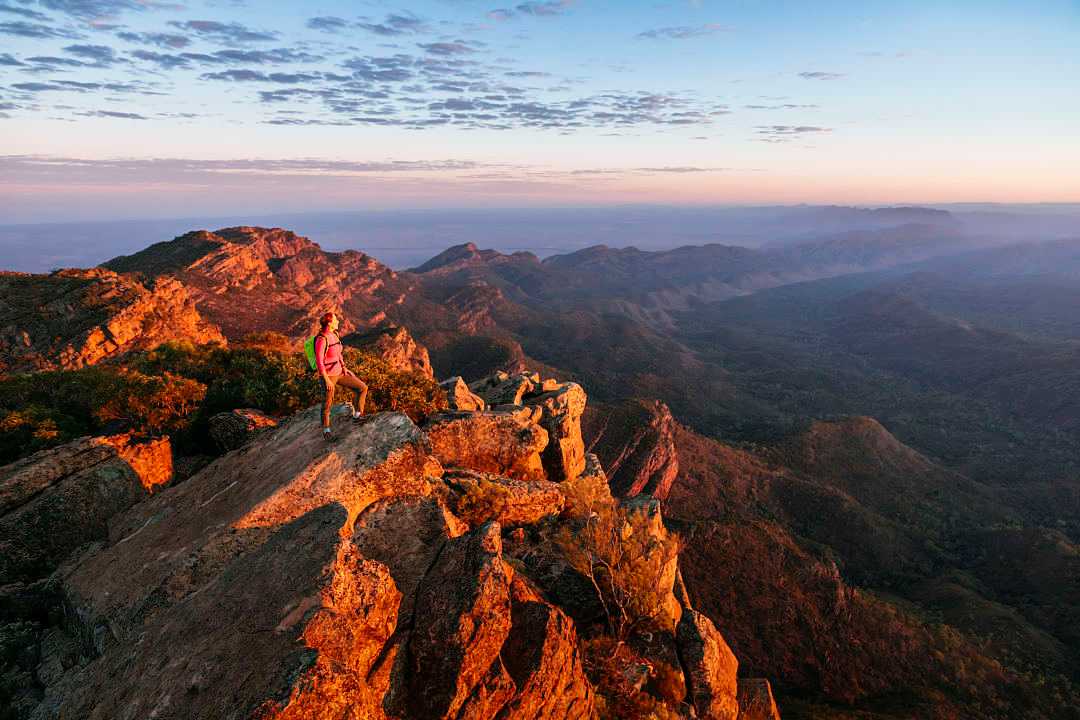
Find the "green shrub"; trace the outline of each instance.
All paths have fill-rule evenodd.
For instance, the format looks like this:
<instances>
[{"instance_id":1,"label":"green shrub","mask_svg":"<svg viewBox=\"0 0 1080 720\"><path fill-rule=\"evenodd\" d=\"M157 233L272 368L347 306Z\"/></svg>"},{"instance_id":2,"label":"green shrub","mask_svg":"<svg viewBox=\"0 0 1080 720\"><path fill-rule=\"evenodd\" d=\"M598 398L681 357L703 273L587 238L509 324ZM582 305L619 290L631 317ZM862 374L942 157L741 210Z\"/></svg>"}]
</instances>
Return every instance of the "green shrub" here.
<instances>
[{"instance_id":1,"label":"green shrub","mask_svg":"<svg viewBox=\"0 0 1080 720\"><path fill-rule=\"evenodd\" d=\"M180 432L187 428L204 399L207 387L197 381L168 373L157 376L123 368L101 366L69 371L52 371L13 376L0 380L0 463L6 463L39 450L54 446L85 434L132 429L154 435Z\"/></svg>"},{"instance_id":2,"label":"green shrub","mask_svg":"<svg viewBox=\"0 0 1080 720\"><path fill-rule=\"evenodd\" d=\"M555 539L567 562L591 583L605 613L609 634L622 641L638 630L673 630L665 606L666 595L661 582L664 571L679 553L679 536L665 532L655 533L647 508L629 509L614 503L602 503L594 507L592 515L582 523L569 523L560 528Z\"/></svg>"},{"instance_id":3,"label":"green shrub","mask_svg":"<svg viewBox=\"0 0 1080 720\"><path fill-rule=\"evenodd\" d=\"M232 347L210 344L198 346L186 341L166 343L151 351L129 357L125 366L103 365L69 371L48 371L0 379L0 463L6 463L41 449L61 444L81 435L130 429L153 435L169 434L187 451L203 453L208 446L207 419L214 414L238 408L251 407L281 417L322 402L325 393L317 373L311 371L301 350L286 337L273 333L259 333ZM400 410L418 422L445 406L445 396L434 381L417 373L396 371L381 358L345 348L346 364L369 386L368 411Z\"/></svg>"}]
</instances>

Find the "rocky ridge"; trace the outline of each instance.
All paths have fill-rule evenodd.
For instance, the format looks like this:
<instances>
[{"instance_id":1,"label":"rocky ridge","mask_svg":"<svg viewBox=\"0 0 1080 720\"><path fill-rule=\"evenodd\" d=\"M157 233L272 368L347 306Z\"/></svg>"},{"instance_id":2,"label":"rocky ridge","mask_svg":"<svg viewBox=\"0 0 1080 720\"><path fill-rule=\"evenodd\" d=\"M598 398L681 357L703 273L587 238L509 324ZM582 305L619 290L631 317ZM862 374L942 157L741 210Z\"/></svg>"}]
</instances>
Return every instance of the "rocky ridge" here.
<instances>
[{"instance_id":1,"label":"rocky ridge","mask_svg":"<svg viewBox=\"0 0 1080 720\"><path fill-rule=\"evenodd\" d=\"M38 689L23 696L23 717L158 718L586 718L610 716L610 689L596 684L582 638L593 634L595 597L567 595L574 573L545 538L569 524L589 521L578 506L585 495L613 501L599 460L585 452L579 423L587 400L579 385L505 373L475 384L470 392L491 409L441 412L418 426L401 413L382 412L358 424L336 415L337 441L327 444L318 430L318 408L307 409L275 425L237 413L225 435L238 447L186 480L135 504L88 509L107 530L24 580L46 579L60 618L39 634L30 674ZM689 690L676 709L682 717L739 718L737 662L715 626L691 607L673 562L663 569L656 589L677 629L652 652L673 659ZM23 498L62 470L106 441L86 439L0 470L5 497ZM656 501L638 498L628 512L646 512L644 547L660 547L667 536Z\"/></svg>"},{"instance_id":2,"label":"rocky ridge","mask_svg":"<svg viewBox=\"0 0 1080 720\"><path fill-rule=\"evenodd\" d=\"M228 338L239 339L250 333L272 330L294 337L310 334L317 326L317 318L330 310L342 314L342 336L357 327L367 328L384 322L388 310L402 303L413 284L363 252L326 252L309 239L279 228L234 227L213 231L196 231L151 246L133 255L118 257L103 264L109 269L152 277L171 276L181 281L190 291L202 315L219 326Z\"/></svg>"},{"instance_id":3,"label":"rocky ridge","mask_svg":"<svg viewBox=\"0 0 1080 720\"><path fill-rule=\"evenodd\" d=\"M182 283L170 278L161 278L143 283L130 276L99 268L86 270L62 270L46 275L0 273L0 374L51 369L76 369L103 361L133 350L149 349L167 340L189 340L196 343L225 342L222 334L197 311L194 299Z\"/></svg>"}]
</instances>

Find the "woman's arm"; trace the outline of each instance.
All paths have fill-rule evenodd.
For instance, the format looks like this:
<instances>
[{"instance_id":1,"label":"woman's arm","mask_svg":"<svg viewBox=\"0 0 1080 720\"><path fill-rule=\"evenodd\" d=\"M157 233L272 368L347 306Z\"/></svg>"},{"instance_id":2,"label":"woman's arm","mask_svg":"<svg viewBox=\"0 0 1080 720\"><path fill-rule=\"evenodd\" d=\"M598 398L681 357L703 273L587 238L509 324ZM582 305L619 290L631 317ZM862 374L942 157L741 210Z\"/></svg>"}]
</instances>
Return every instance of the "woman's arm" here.
<instances>
[{"instance_id":1,"label":"woman's arm","mask_svg":"<svg viewBox=\"0 0 1080 720\"><path fill-rule=\"evenodd\" d=\"M315 337L314 345L316 358L316 364L320 375L324 382L328 382L328 378L324 360L328 345L326 338L321 334Z\"/></svg>"}]
</instances>

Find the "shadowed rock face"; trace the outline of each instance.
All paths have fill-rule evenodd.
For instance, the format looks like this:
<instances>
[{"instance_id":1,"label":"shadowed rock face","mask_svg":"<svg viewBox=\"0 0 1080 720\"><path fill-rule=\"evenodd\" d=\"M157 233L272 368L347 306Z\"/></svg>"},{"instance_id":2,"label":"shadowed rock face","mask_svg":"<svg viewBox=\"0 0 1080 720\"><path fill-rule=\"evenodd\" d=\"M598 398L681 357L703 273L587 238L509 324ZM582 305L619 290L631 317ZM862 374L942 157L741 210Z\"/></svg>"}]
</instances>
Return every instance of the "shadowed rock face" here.
<instances>
[{"instance_id":1,"label":"shadowed rock face","mask_svg":"<svg viewBox=\"0 0 1080 720\"><path fill-rule=\"evenodd\" d=\"M172 480L171 446L167 439L138 443L126 435L107 437L83 438L53 449L42 451L0 469L0 585L21 581L31 581L47 575L72 551L87 542L105 539L110 518L126 510Z\"/></svg>"},{"instance_id":2,"label":"shadowed rock face","mask_svg":"<svg viewBox=\"0 0 1080 720\"><path fill-rule=\"evenodd\" d=\"M166 341L187 339L197 343L225 342L217 327L204 320L187 289L176 280L163 278L147 283L103 269L64 270L48 275L0 274L0 374L48 369L75 369L120 356L130 351L148 349Z\"/></svg>"}]
</instances>

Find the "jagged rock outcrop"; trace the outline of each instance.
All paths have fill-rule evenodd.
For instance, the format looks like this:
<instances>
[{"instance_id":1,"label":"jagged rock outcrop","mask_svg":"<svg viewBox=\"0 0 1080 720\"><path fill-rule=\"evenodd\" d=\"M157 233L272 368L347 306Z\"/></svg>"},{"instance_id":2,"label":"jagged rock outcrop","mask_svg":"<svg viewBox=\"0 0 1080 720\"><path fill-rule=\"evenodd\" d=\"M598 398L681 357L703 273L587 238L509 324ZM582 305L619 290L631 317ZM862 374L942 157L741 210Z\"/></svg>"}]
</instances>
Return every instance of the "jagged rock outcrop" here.
<instances>
[{"instance_id":1,"label":"jagged rock outcrop","mask_svg":"<svg viewBox=\"0 0 1080 720\"><path fill-rule=\"evenodd\" d=\"M44 695L34 717L138 717L381 718L398 709L408 718L594 718L593 690L584 673L574 624L540 595L513 589L515 572L502 556L500 524L488 521L471 529L439 499L452 495L426 436L401 413L380 413L362 425L349 425L333 444L321 439L317 407L266 431L188 479L113 520L105 547L79 557L57 577L67 611L62 648L79 647L79 663L64 662L61 650L51 650ZM506 505L507 519L525 522L544 501L548 517L562 508L557 484L498 480L526 502Z\"/></svg>"},{"instance_id":2,"label":"jagged rock outcrop","mask_svg":"<svg viewBox=\"0 0 1080 720\"><path fill-rule=\"evenodd\" d=\"M780 720L780 714L774 699L769 681L763 678L748 678L738 680L738 697L739 711L738 720Z\"/></svg>"},{"instance_id":3,"label":"jagged rock outcrop","mask_svg":"<svg viewBox=\"0 0 1080 720\"><path fill-rule=\"evenodd\" d=\"M666 499L679 471L678 459L675 443L675 422L668 407L660 401L628 400L615 405L590 405L584 416L582 426L589 451L597 454L608 474L613 494L628 497L646 493L662 501Z\"/></svg>"},{"instance_id":4,"label":"jagged rock outcrop","mask_svg":"<svg viewBox=\"0 0 1080 720\"><path fill-rule=\"evenodd\" d=\"M403 372L416 372L433 379L434 375L427 349L418 343L404 327L394 326L387 326L370 330L351 333L341 338L343 344L372 354L386 361L393 369Z\"/></svg>"},{"instance_id":5,"label":"jagged rock outcrop","mask_svg":"<svg viewBox=\"0 0 1080 720\"><path fill-rule=\"evenodd\" d=\"M468 386L460 376L455 376L439 383L440 387L446 392L449 410L472 411L482 411L486 409L486 403L482 398L471 391Z\"/></svg>"},{"instance_id":6,"label":"jagged rock outcrop","mask_svg":"<svg viewBox=\"0 0 1080 720\"><path fill-rule=\"evenodd\" d=\"M472 413L458 411L439 413L429 418L424 427L435 454L444 465L469 468L522 480L546 480L540 454L548 445L548 437L545 430L509 413L491 411Z\"/></svg>"},{"instance_id":7,"label":"jagged rock outcrop","mask_svg":"<svg viewBox=\"0 0 1080 720\"><path fill-rule=\"evenodd\" d=\"M86 270L62 270L46 275L0 273L0 374L48 369L75 369L120 356L130 351L148 349L166 341L186 339L198 343L225 341L217 327L206 321L197 310L194 299L182 284L170 278L162 278L144 283L132 277L99 268Z\"/></svg>"},{"instance_id":8,"label":"jagged rock outcrop","mask_svg":"<svg viewBox=\"0 0 1080 720\"><path fill-rule=\"evenodd\" d=\"M483 399L489 406L510 405L521 405L525 393L531 393L540 382L539 375L532 373L518 373L513 375L503 372L498 372L493 375L482 379L470 384L469 389Z\"/></svg>"},{"instance_id":9,"label":"jagged rock outcrop","mask_svg":"<svg viewBox=\"0 0 1080 720\"><path fill-rule=\"evenodd\" d=\"M692 616L673 554L649 555L663 546L674 552L656 501L645 496L617 502L595 455L582 456L582 471L553 483L539 458L548 432L538 424L556 417L573 424L572 397L580 387L534 379L532 394L503 410L441 413L419 428L402 413L377 413L362 423L348 423L338 407L334 442L322 438L318 406L251 433L243 410L218 420L244 442L185 480L114 516L87 544L50 554L46 570L59 566L44 585L8 585L0 593L0 640L24 644L32 658L9 672L29 674L34 686L19 698L23 714L39 720L75 717L101 720L124 717L401 720L584 720L598 717L599 701L578 629L581 616L590 635L605 631L597 587L571 568L566 544L602 510L619 512L616 536L633 543L669 616L658 620L664 641L646 641L666 664L702 666L689 695L702 718L725 676L715 661L720 639L704 617ZM22 508L69 482L92 459L109 454L90 442L82 459L51 450L56 462L27 474L28 460L0 480L0 508ZM49 624L35 618L26 633L12 607L48 603ZM621 683L615 692L643 693L651 670L644 656L631 654L642 683ZM154 456L125 449L132 467L154 468ZM698 635L683 631L689 615Z\"/></svg>"},{"instance_id":10,"label":"jagged rock outcrop","mask_svg":"<svg viewBox=\"0 0 1080 720\"><path fill-rule=\"evenodd\" d=\"M172 454L168 439L140 441L128 435L83 438L61 446L39 452L0 469L0 585L29 581L48 575L71 552L85 543L106 538L110 518L131 507L168 483L172 477Z\"/></svg>"},{"instance_id":11,"label":"jagged rock outcrop","mask_svg":"<svg viewBox=\"0 0 1080 720\"><path fill-rule=\"evenodd\" d=\"M208 431L218 450L222 453L237 449L251 441L260 431L277 426L278 420L256 409L248 408L242 408L213 415L208 420Z\"/></svg>"},{"instance_id":12,"label":"jagged rock outcrop","mask_svg":"<svg viewBox=\"0 0 1080 720\"><path fill-rule=\"evenodd\" d=\"M549 478L555 481L571 480L580 475L585 466L585 452L581 429L581 419L586 406L586 394L579 384L571 382L559 384L551 381L537 383L540 394L525 401L527 405L543 409L540 424L548 431L549 441L543 457Z\"/></svg>"},{"instance_id":13,"label":"jagged rock outcrop","mask_svg":"<svg viewBox=\"0 0 1080 720\"><path fill-rule=\"evenodd\" d=\"M516 688L501 659L500 651L510 631L511 617L510 587L513 571L503 560L500 528L497 523L488 523L465 535L447 542L437 563L421 582L417 592L411 637L400 655L399 675L402 681L388 700L390 711L420 718L491 718L514 696Z\"/></svg>"},{"instance_id":14,"label":"jagged rock outcrop","mask_svg":"<svg viewBox=\"0 0 1080 720\"><path fill-rule=\"evenodd\" d=\"M228 338L239 339L252 332L275 331L294 337L309 335L317 329L318 317L330 310L342 315L342 337L355 328L374 327L386 320L387 310L403 304L414 283L366 255L358 251L326 252L308 239L279 228L236 227L209 232L204 230L188 233L170 241L154 244L140 252L108 261L104 266L122 272L139 272L150 276L173 275L188 287L202 315L217 324Z\"/></svg>"},{"instance_id":15,"label":"jagged rock outcrop","mask_svg":"<svg viewBox=\"0 0 1080 720\"><path fill-rule=\"evenodd\" d=\"M737 677L738 663L734 655L709 618L688 607L683 612L676 631L676 637L679 655L686 677L689 696L700 718L712 720L736 720L739 716L738 688Z\"/></svg>"}]
</instances>

